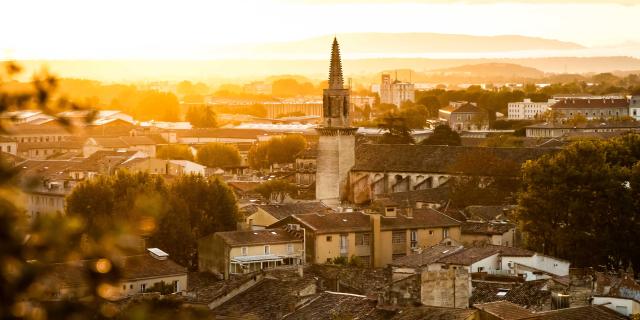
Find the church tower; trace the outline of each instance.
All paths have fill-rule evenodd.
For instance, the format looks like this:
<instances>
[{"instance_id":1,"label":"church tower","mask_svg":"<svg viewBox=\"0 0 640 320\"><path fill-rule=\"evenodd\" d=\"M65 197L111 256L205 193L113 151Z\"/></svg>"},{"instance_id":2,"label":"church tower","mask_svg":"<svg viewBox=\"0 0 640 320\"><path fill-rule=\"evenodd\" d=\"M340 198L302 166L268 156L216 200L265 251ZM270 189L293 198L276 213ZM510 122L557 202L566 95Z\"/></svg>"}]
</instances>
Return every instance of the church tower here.
<instances>
[{"instance_id":1,"label":"church tower","mask_svg":"<svg viewBox=\"0 0 640 320\"><path fill-rule=\"evenodd\" d=\"M331 55L328 88L323 91L323 119L322 126L317 129L319 137L316 178L316 199L330 206L336 206L343 200L347 199L347 187L349 170L353 167L355 159L355 136L357 128L350 127L350 108L349 89L344 87L339 45L336 38L334 38Z\"/></svg>"}]
</instances>

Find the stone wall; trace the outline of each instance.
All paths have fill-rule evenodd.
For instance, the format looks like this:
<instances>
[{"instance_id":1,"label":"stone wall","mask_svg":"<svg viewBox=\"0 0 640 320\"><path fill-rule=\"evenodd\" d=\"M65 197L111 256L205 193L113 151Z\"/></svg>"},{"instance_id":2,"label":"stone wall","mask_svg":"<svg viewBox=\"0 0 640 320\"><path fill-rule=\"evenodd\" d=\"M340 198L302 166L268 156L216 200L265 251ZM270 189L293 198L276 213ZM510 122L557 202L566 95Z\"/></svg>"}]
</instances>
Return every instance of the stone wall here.
<instances>
[{"instance_id":1,"label":"stone wall","mask_svg":"<svg viewBox=\"0 0 640 320\"><path fill-rule=\"evenodd\" d=\"M465 269L447 269L438 271L423 271L421 278L421 301L424 305L442 307L465 308L469 307L469 299L471 290L470 275Z\"/></svg>"}]
</instances>

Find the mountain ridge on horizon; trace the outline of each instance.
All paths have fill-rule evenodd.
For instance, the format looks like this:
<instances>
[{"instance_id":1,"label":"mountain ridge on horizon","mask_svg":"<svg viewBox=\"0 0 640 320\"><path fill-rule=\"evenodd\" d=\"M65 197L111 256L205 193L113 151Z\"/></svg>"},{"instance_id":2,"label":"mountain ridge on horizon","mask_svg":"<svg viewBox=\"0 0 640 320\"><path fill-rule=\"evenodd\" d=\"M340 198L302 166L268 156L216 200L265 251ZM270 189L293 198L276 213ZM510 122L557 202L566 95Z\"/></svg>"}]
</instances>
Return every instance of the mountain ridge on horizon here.
<instances>
[{"instance_id":1,"label":"mountain ridge on horizon","mask_svg":"<svg viewBox=\"0 0 640 320\"><path fill-rule=\"evenodd\" d=\"M491 52L530 51L535 50L572 50L587 49L585 46L572 42L521 35L493 35L489 36L481 35L455 34L424 32L353 32L336 34L337 39L340 43L342 51L350 54L367 53L377 53L384 54L395 53L414 54L460 52L474 53ZM255 54L318 54L326 52L327 46L335 35L322 35L298 40L276 42L236 46L234 50L250 51Z\"/></svg>"}]
</instances>

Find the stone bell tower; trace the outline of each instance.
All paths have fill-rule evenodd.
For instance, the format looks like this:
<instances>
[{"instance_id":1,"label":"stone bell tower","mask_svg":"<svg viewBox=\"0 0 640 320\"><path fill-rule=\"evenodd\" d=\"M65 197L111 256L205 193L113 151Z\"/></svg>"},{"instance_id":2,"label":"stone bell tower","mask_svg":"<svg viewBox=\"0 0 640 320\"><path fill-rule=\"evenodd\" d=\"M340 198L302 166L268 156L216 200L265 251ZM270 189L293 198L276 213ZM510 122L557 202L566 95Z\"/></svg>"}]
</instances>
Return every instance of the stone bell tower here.
<instances>
[{"instance_id":1,"label":"stone bell tower","mask_svg":"<svg viewBox=\"0 0 640 320\"><path fill-rule=\"evenodd\" d=\"M347 198L347 187L349 170L353 167L355 159L355 136L357 129L350 126L350 108L349 89L344 88L342 69L340 56L339 45L336 38L334 38L331 55L328 89L323 91L323 119L322 126L317 129L319 137L316 178L316 199L330 206L335 206Z\"/></svg>"}]
</instances>

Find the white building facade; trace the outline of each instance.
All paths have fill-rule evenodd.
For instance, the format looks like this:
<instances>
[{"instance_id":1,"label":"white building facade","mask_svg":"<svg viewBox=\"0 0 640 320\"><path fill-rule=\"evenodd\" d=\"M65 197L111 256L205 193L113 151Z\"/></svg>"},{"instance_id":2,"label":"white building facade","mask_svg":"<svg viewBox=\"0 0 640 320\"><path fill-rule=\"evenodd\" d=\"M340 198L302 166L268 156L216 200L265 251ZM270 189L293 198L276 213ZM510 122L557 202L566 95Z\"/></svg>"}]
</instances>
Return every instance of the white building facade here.
<instances>
[{"instance_id":1,"label":"white building facade","mask_svg":"<svg viewBox=\"0 0 640 320\"><path fill-rule=\"evenodd\" d=\"M541 116L548 111L551 105L555 104L558 101L554 99L550 99L546 102L532 102L531 99L525 99L521 102L513 102L508 104L508 109L507 120L517 120L534 119Z\"/></svg>"}]
</instances>

